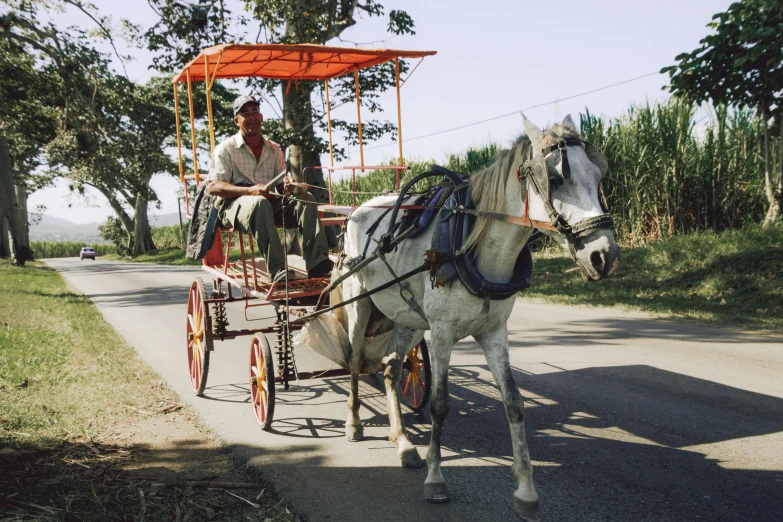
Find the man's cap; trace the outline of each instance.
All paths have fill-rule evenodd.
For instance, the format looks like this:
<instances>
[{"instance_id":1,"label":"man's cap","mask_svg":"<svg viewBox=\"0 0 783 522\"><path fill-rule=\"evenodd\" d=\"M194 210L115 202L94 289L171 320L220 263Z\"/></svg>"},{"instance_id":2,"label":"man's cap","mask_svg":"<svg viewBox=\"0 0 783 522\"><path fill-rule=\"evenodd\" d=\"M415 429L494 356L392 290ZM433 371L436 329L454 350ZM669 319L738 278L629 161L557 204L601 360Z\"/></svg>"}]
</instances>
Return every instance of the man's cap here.
<instances>
[{"instance_id":1,"label":"man's cap","mask_svg":"<svg viewBox=\"0 0 783 522\"><path fill-rule=\"evenodd\" d=\"M261 107L259 103L253 96L245 95L241 95L234 100L233 105L233 112L235 117L239 113L243 106L249 103L254 103L257 107Z\"/></svg>"}]
</instances>

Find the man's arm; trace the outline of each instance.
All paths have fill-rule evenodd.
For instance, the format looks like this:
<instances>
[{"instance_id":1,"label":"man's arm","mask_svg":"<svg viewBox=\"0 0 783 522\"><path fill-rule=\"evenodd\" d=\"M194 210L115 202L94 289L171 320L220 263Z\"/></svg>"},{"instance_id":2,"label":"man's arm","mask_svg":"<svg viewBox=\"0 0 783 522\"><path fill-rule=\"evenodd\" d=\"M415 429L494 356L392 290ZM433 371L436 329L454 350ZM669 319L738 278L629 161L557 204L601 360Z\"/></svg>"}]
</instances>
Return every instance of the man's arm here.
<instances>
[{"instance_id":1,"label":"man's arm","mask_svg":"<svg viewBox=\"0 0 783 522\"><path fill-rule=\"evenodd\" d=\"M268 198L277 196L269 191L263 189L263 185L259 184L251 186L236 186L221 180L215 180L208 183L207 190L211 195L220 197L224 199L233 199L242 196L263 196Z\"/></svg>"}]
</instances>

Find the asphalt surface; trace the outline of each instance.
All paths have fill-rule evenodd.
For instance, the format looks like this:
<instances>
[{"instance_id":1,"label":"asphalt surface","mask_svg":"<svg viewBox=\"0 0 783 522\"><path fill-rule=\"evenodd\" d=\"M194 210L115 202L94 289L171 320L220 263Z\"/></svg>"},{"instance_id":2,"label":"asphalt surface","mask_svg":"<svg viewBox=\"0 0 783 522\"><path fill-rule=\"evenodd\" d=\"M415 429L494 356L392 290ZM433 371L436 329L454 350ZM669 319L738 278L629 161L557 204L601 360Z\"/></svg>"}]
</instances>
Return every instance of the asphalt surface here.
<instances>
[{"instance_id":1,"label":"asphalt surface","mask_svg":"<svg viewBox=\"0 0 783 522\"><path fill-rule=\"evenodd\" d=\"M748 335L668 322L606 309L591 309L519 302L509 322L511 359L518 385L526 399L526 428L545 521L677 521L682 520L783 521L783 338ZM248 366L250 338L215 343L205 398L194 397L188 379L185 338L187 291L194 277L207 274L192 268L70 259L47 260L74 288L91 298L120 335L200 414L206 424L231 446L235 457L262 472L308 521L516 521L512 506L511 446L503 407L479 346L470 339L456 345L450 374L451 410L443 435L444 473L453 496L450 504L430 505L423 500L422 486L427 470L401 469L394 446L387 440L388 424L381 380L369 375L361 380L365 441L350 443L343 436L348 388L348 377L308 380L278 393L272 432L261 431L249 405ZM423 458L429 438L429 415L404 412L404 420ZM300 371L333 369L334 364L304 348L295 354ZM242 304L228 307L232 329L244 325ZM249 309L250 319L273 315L270 308Z\"/></svg>"}]
</instances>

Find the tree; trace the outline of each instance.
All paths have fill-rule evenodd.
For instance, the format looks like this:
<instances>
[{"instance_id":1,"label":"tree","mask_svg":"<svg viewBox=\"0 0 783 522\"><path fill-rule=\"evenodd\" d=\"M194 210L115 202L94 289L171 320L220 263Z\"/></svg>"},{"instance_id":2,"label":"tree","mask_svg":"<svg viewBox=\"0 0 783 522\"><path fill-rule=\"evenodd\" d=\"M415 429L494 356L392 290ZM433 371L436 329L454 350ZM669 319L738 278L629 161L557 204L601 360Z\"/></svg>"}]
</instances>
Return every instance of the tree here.
<instances>
[{"instance_id":1,"label":"tree","mask_svg":"<svg viewBox=\"0 0 783 522\"><path fill-rule=\"evenodd\" d=\"M36 67L36 57L25 51L25 42L11 36L14 23L8 12L0 12L0 76L3 80L0 84L0 232L0 256L5 257L11 256L15 264L22 265L33 257L29 247L27 215L27 194L49 183L51 178L36 171L42 164L44 146L55 136L58 123L59 86L57 80Z\"/></svg>"},{"instance_id":2,"label":"tree","mask_svg":"<svg viewBox=\"0 0 783 522\"><path fill-rule=\"evenodd\" d=\"M134 254L154 249L147 213L148 202L158 200L148 184L152 176L158 174L177 174L177 165L164 150L174 143L175 123L170 82L157 77L141 87L111 69L109 57L94 48L91 33L75 27L61 32L54 23L42 24L43 13L69 5L78 8L98 24L98 32L113 45L112 32L107 19L100 17L94 7L79 0L6 0L10 7L1 13L2 43L13 50L8 52L8 63L15 65L14 56L22 56L27 77L11 72L3 77L20 79L7 81L14 99L19 101L6 113L15 117L2 120L31 121L30 129L22 128L14 133L33 144L10 149L15 163L32 172L32 159L27 160L23 153L29 149L32 158L40 158L45 150L49 177L62 176L71 180L73 189L82 192L87 185L96 188L106 197L126 232ZM44 136L34 133L42 118L34 111L42 106L52 108L52 124L46 127L50 132ZM57 94L44 101L37 95L31 95L30 87L49 86L49 92ZM217 98L216 109L222 116L227 109L223 98L229 96L225 90L216 89ZM127 207L134 209L133 219L128 214ZM195 104L201 109L205 102Z\"/></svg>"},{"instance_id":3,"label":"tree","mask_svg":"<svg viewBox=\"0 0 783 522\"><path fill-rule=\"evenodd\" d=\"M743 0L732 4L727 11L715 14L707 27L715 31L700 41L701 46L691 52L678 55L676 65L662 69L661 73L669 73L671 84L670 89L675 95L684 97L699 103L710 100L716 105L723 104L740 108L750 107L757 111L764 133L765 177L765 190L769 207L764 223L765 228L771 225L780 215L783 204L783 158L778 159L777 180L773 180L770 156L768 122L775 116L780 127L781 150L783 150L783 8L778 0Z\"/></svg>"},{"instance_id":4,"label":"tree","mask_svg":"<svg viewBox=\"0 0 783 522\"><path fill-rule=\"evenodd\" d=\"M172 73L197 56L203 48L222 43L247 41L247 39L230 31L230 27L245 27L251 23L244 17L230 12L223 0L195 0L187 3L180 0L150 0L161 19L146 33L149 48L158 53L153 63L158 70ZM253 91L282 110L278 118L265 118L265 134L288 149L290 169L295 179L324 187L323 172L310 168L321 164L320 155L328 151L328 143L316 135L316 129L325 129L326 106L318 107L313 103L313 93L322 94L323 83L305 81L283 86L280 82L254 79L246 82ZM309 43L324 44L340 36L348 28L356 24L358 16L379 17L384 15L384 7L373 0L332 1L314 0L244 0L245 7L259 26L255 40L267 43ZM393 64L386 64L359 72L362 105L372 113L379 111L377 100L380 93L393 86L395 75ZM388 32L398 35L415 33L412 19L405 11L391 10L388 16ZM363 122L363 138L366 143L388 134L396 136L396 127L389 122L370 120ZM354 77L342 77L331 90L335 104L355 102ZM346 133L350 144L358 144L358 126L341 120L333 120L333 127ZM324 202L327 197L324 191L315 191L316 198ZM338 148L334 150L339 158L345 149ZM405 64L401 64L401 71L406 72Z\"/></svg>"}]
</instances>

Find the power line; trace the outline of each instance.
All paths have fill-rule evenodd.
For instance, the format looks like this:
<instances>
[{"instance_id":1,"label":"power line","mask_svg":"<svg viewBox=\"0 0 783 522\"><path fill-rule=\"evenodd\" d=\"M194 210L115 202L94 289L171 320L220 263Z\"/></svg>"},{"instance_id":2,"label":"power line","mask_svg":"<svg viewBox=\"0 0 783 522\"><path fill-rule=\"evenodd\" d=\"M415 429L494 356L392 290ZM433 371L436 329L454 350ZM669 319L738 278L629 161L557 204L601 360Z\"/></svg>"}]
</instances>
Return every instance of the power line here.
<instances>
[{"instance_id":1,"label":"power line","mask_svg":"<svg viewBox=\"0 0 783 522\"><path fill-rule=\"evenodd\" d=\"M650 73L601 87L563 98L554 101L537 104L521 109L522 112L536 108L553 104L587 95L624 84L655 75L660 74L659 70ZM403 140L403 144L413 141L466 128L515 115L521 111L516 110L509 113L478 121L455 127ZM370 150L387 147L398 143L396 142L390 142L390 143L368 147L363 150ZM349 151L352 152L358 151L358 149Z\"/></svg>"}]
</instances>

